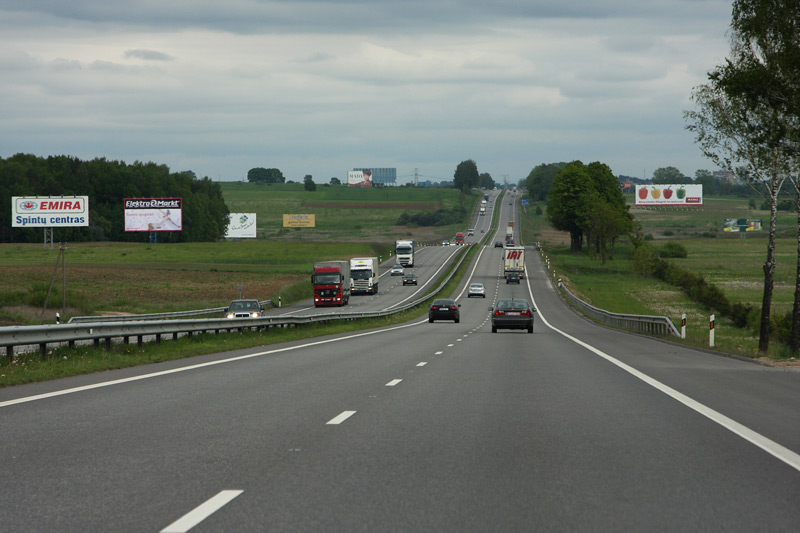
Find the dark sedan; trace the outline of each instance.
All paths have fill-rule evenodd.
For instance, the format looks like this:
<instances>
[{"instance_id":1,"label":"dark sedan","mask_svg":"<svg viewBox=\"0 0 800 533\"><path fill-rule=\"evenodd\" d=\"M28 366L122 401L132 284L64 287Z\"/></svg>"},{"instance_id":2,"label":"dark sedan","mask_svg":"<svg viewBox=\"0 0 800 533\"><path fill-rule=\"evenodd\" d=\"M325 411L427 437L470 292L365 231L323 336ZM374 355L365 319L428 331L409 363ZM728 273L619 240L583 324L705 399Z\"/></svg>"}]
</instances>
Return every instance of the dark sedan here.
<instances>
[{"instance_id":1,"label":"dark sedan","mask_svg":"<svg viewBox=\"0 0 800 533\"><path fill-rule=\"evenodd\" d=\"M533 333L534 318L532 314L536 311L531 306L527 300L510 298L511 299L500 299L494 308L490 307L492 328L492 332L496 333L498 329L527 329L528 333Z\"/></svg>"},{"instance_id":2,"label":"dark sedan","mask_svg":"<svg viewBox=\"0 0 800 533\"><path fill-rule=\"evenodd\" d=\"M430 323L434 322L436 320L452 320L456 323L460 323L460 314L459 310L460 306L454 299L437 299L430 305L428 319Z\"/></svg>"},{"instance_id":3,"label":"dark sedan","mask_svg":"<svg viewBox=\"0 0 800 533\"><path fill-rule=\"evenodd\" d=\"M413 273L405 273L403 277L403 285L417 285L417 278L415 274Z\"/></svg>"}]
</instances>

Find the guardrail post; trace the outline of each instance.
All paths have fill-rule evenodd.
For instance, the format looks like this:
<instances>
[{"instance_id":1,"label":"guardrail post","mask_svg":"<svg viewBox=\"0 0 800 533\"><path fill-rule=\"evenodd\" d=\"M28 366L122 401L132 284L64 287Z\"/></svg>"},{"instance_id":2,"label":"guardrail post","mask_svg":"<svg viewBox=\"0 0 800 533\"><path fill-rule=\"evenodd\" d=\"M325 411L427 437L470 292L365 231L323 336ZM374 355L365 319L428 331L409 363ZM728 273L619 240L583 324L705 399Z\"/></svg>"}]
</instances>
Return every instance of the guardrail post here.
<instances>
[{"instance_id":1,"label":"guardrail post","mask_svg":"<svg viewBox=\"0 0 800 533\"><path fill-rule=\"evenodd\" d=\"M43 359L46 357L46 343L42 343L39 345L40 349L40 354Z\"/></svg>"},{"instance_id":2,"label":"guardrail post","mask_svg":"<svg viewBox=\"0 0 800 533\"><path fill-rule=\"evenodd\" d=\"M683 339L687 338L686 337L686 313L682 314L681 337Z\"/></svg>"},{"instance_id":3,"label":"guardrail post","mask_svg":"<svg viewBox=\"0 0 800 533\"><path fill-rule=\"evenodd\" d=\"M715 315L711 315L710 317L709 340L709 346L714 348L715 344Z\"/></svg>"},{"instance_id":4,"label":"guardrail post","mask_svg":"<svg viewBox=\"0 0 800 533\"><path fill-rule=\"evenodd\" d=\"M278 298L279 302L278 303L278 307L281 308L282 306L282 298L280 295Z\"/></svg>"}]
</instances>

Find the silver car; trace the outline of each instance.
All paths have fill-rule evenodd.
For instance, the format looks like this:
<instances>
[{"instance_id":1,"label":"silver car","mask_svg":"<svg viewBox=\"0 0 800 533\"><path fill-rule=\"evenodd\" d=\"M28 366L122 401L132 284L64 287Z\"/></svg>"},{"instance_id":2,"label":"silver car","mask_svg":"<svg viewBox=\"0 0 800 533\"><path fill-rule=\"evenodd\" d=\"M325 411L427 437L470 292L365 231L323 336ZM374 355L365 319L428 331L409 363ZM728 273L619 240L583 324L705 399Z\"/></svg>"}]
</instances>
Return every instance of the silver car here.
<instances>
[{"instance_id":1,"label":"silver car","mask_svg":"<svg viewBox=\"0 0 800 533\"><path fill-rule=\"evenodd\" d=\"M468 298L473 297L480 297L485 298L485 286L481 283L471 283L468 289Z\"/></svg>"}]
</instances>

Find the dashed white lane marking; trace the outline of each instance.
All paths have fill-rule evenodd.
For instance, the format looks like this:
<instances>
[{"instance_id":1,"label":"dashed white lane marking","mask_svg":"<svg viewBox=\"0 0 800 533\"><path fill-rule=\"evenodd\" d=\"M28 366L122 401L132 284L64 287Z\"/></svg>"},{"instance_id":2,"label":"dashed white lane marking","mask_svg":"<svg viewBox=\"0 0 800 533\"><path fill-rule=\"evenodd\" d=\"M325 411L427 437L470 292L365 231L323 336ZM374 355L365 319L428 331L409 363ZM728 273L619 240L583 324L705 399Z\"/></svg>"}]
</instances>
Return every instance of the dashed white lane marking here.
<instances>
[{"instance_id":1,"label":"dashed white lane marking","mask_svg":"<svg viewBox=\"0 0 800 533\"><path fill-rule=\"evenodd\" d=\"M435 352L435 355L439 355L443 354L443 351L439 351Z\"/></svg>"},{"instance_id":2,"label":"dashed white lane marking","mask_svg":"<svg viewBox=\"0 0 800 533\"><path fill-rule=\"evenodd\" d=\"M387 387L393 387L403 381L402 379L394 379L386 384Z\"/></svg>"},{"instance_id":3,"label":"dashed white lane marking","mask_svg":"<svg viewBox=\"0 0 800 533\"><path fill-rule=\"evenodd\" d=\"M455 341L457 342L461 342L463 339L460 338Z\"/></svg>"},{"instance_id":4,"label":"dashed white lane marking","mask_svg":"<svg viewBox=\"0 0 800 533\"><path fill-rule=\"evenodd\" d=\"M447 347L452 347L455 345L453 344L448 344Z\"/></svg>"},{"instance_id":5,"label":"dashed white lane marking","mask_svg":"<svg viewBox=\"0 0 800 533\"><path fill-rule=\"evenodd\" d=\"M346 420L356 413L356 411L349 411L343 411L343 412L326 423L326 425L338 425Z\"/></svg>"},{"instance_id":6,"label":"dashed white lane marking","mask_svg":"<svg viewBox=\"0 0 800 533\"><path fill-rule=\"evenodd\" d=\"M424 366L428 363L426 362L421 362L416 365L417 367L421 367Z\"/></svg>"},{"instance_id":7,"label":"dashed white lane marking","mask_svg":"<svg viewBox=\"0 0 800 533\"><path fill-rule=\"evenodd\" d=\"M240 490L224 490L219 493L165 528L159 533L185 533L238 496L244 491Z\"/></svg>"}]
</instances>

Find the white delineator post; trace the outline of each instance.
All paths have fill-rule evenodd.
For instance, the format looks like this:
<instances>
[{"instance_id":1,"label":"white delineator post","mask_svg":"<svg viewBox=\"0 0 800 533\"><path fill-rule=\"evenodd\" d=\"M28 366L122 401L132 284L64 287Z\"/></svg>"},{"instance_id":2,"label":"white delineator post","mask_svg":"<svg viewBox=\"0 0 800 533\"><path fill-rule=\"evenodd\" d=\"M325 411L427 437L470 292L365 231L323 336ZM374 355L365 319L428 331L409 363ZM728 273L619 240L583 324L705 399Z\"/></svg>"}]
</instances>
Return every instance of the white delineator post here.
<instances>
[{"instance_id":1,"label":"white delineator post","mask_svg":"<svg viewBox=\"0 0 800 533\"><path fill-rule=\"evenodd\" d=\"M686 338L686 313L682 314L681 338L684 339Z\"/></svg>"},{"instance_id":2,"label":"white delineator post","mask_svg":"<svg viewBox=\"0 0 800 533\"><path fill-rule=\"evenodd\" d=\"M715 346L715 341L714 337L715 333L715 315L711 315L710 318L709 342L709 344L710 348Z\"/></svg>"}]
</instances>

